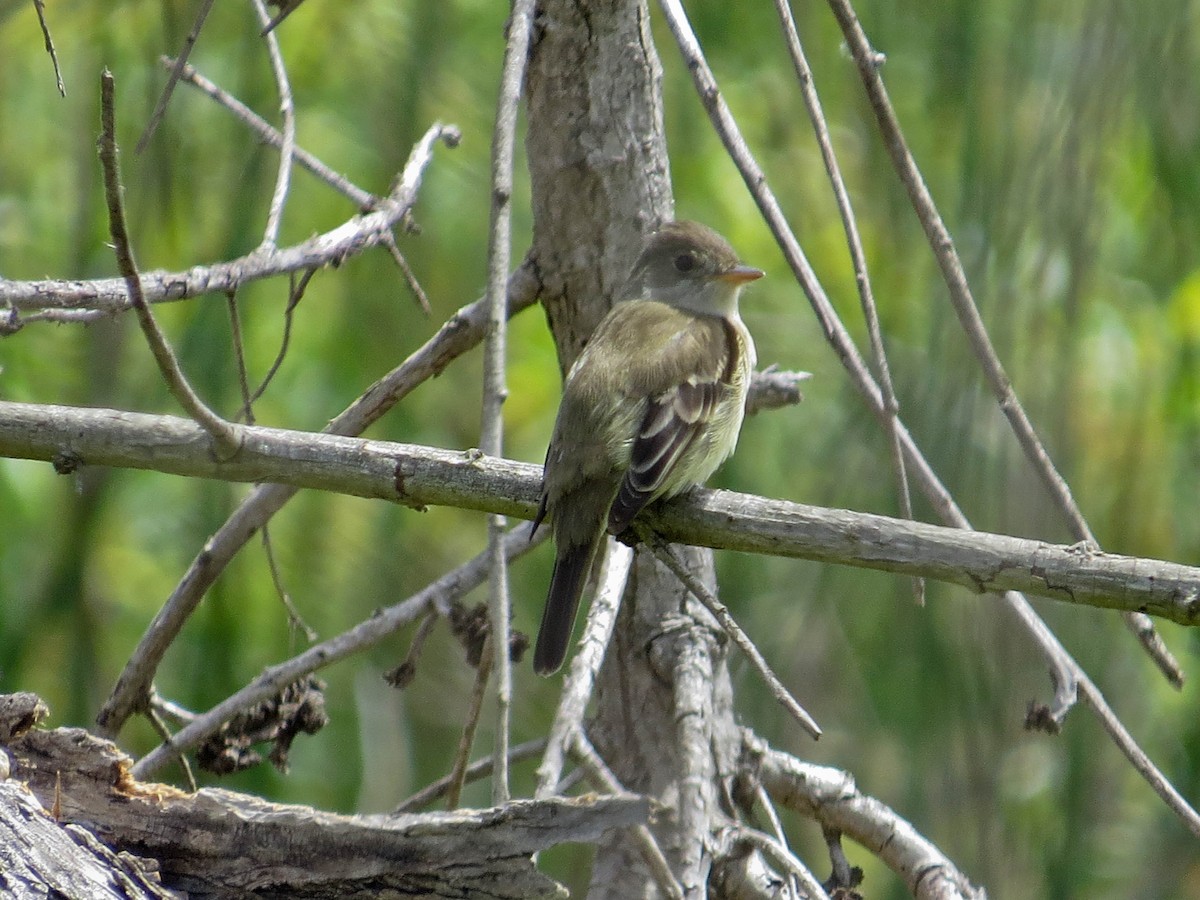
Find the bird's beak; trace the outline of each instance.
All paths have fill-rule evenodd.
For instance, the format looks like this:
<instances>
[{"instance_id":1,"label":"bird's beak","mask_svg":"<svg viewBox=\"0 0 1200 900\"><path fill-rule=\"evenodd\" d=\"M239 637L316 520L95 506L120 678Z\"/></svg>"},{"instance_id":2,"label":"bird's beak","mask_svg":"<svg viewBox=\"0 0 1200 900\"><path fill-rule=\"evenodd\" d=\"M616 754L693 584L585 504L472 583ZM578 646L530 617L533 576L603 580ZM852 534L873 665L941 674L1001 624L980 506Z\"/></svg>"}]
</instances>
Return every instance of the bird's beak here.
<instances>
[{"instance_id":1,"label":"bird's beak","mask_svg":"<svg viewBox=\"0 0 1200 900\"><path fill-rule=\"evenodd\" d=\"M748 266L742 265L738 265L728 270L720 273L713 277L729 283L740 285L763 277L765 273L761 270Z\"/></svg>"}]
</instances>

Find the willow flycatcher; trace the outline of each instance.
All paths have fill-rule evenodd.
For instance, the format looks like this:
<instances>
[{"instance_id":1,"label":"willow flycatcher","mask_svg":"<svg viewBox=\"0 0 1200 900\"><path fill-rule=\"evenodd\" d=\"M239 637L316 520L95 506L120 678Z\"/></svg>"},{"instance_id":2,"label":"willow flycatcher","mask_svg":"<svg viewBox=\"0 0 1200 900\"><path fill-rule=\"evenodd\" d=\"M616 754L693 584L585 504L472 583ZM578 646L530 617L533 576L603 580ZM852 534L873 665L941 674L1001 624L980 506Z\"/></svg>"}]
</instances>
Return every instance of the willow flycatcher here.
<instances>
[{"instance_id":1,"label":"willow flycatcher","mask_svg":"<svg viewBox=\"0 0 1200 900\"><path fill-rule=\"evenodd\" d=\"M740 288L764 272L741 264L727 241L705 225L683 221L667 224L649 237L615 306L607 314L568 373L544 469L543 488L535 527L550 513L557 554L534 656L534 671L545 676L559 670L565 658L580 598L605 531L620 535L647 503L676 495L706 480L734 450L743 418L746 394L756 355L753 342L737 311Z\"/></svg>"}]
</instances>

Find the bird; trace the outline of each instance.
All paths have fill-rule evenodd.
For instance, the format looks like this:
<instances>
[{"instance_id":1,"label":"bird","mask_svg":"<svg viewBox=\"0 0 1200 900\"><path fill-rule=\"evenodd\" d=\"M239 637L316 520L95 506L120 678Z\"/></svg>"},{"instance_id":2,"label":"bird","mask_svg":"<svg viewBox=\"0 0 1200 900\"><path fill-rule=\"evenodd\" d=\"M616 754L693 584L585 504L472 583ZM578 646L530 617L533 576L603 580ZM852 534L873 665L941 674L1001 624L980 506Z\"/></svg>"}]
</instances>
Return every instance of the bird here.
<instances>
[{"instance_id":1,"label":"bird","mask_svg":"<svg viewBox=\"0 0 1200 900\"><path fill-rule=\"evenodd\" d=\"M542 487L534 532L549 514L556 555L533 658L534 672L551 676L564 663L580 600L605 532L620 536L648 503L670 498L704 482L734 451L743 419L747 392L756 357L754 343L738 312L741 288L765 273L742 263L728 241L708 226L692 221L672 221L649 235L614 306L604 317L568 373L544 465Z\"/></svg>"}]
</instances>

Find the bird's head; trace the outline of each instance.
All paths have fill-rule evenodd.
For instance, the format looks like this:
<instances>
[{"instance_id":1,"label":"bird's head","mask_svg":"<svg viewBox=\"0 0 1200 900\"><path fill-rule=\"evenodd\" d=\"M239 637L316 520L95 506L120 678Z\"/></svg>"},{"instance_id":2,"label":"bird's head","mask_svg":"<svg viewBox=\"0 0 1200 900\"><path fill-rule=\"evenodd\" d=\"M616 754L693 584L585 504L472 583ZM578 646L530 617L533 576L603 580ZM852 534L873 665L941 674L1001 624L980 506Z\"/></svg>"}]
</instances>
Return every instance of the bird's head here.
<instances>
[{"instance_id":1,"label":"bird's head","mask_svg":"<svg viewBox=\"0 0 1200 900\"><path fill-rule=\"evenodd\" d=\"M741 264L734 250L724 238L707 226L691 221L670 222L649 236L631 274L625 297L654 300L704 315L727 316L736 313L738 295L743 285L764 276L761 270Z\"/></svg>"}]
</instances>

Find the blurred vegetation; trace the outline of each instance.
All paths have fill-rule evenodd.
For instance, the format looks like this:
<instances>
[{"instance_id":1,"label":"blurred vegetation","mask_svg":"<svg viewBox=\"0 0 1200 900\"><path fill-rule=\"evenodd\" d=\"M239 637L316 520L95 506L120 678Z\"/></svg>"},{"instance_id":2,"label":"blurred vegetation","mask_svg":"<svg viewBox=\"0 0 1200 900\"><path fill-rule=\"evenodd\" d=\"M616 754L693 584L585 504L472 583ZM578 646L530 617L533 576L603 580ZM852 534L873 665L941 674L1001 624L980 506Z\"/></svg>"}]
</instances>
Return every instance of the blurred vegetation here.
<instances>
[{"instance_id":1,"label":"blurred vegetation","mask_svg":"<svg viewBox=\"0 0 1200 900\"><path fill-rule=\"evenodd\" d=\"M861 0L856 8L875 46L888 55L884 74L909 140L962 252L986 320L1019 393L1106 550L1200 563L1200 11L1190 2L1008 0L914 4ZM817 746L801 736L735 660L743 718L782 748L853 771L861 789L896 807L995 898L1200 897L1198 845L1111 745L1090 713L1077 709L1058 739L1021 730L1026 702L1050 695L1044 664L994 600L931 584L928 606L915 608L907 580L842 568L720 554L722 594L827 733ZM368 190L383 193L419 135L436 119L461 126L462 147L438 150L416 208L422 231L400 243L435 307L426 319L382 250L317 275L298 309L289 357L256 411L260 423L316 430L482 290L488 213L487 160L506 5L473 0L311 1L279 29L298 109L298 143ZM165 78L157 57L178 51L195 4L64 0L47 9L69 95L59 99L31 3L0 0L0 276L12 279L113 276L95 152L100 68L113 69L131 226L141 267L177 270L246 253L259 243L277 162L234 119L183 84L147 153L132 150ZM44 465L0 459L0 690L37 690L52 706L55 724L89 724L135 643L194 555L247 488L137 472L87 471L62 479ZM834 23L822 3L795 6L860 220L904 417L977 528L1057 541L1070 539L1008 432L964 345L919 228L886 158ZM894 513L885 441L850 389L705 118L667 33L657 21L678 213L717 225L769 278L746 295L745 312L763 363L814 371L803 407L749 420L737 455L715 480L723 486L817 504ZM473 677L440 627L409 690L394 692L379 677L405 653L408 635L325 673L332 725L295 745L288 777L261 768L224 784L341 811L383 811L447 769ZM353 498L301 494L270 526L284 582L306 620L325 638L413 592L485 545L483 518L448 508L419 513ZM729 99L825 284L857 336L864 334L842 234L770 5L693 0L689 11ZM202 710L302 645L275 596L261 547L252 544L219 581L170 653L156 683L163 695ZM0 341L0 398L176 413L134 323L128 318L85 328L35 325ZM1193 684L1177 694L1164 683L1113 614L1039 602L1042 612L1184 796L1200 802L1200 727ZM540 462L557 403L557 368L541 314L530 310L511 325L507 453ZM465 449L477 440L478 353L418 390L372 431L373 436ZM192 62L270 120L278 100L248 4L216 4ZM201 393L227 414L239 403L224 297L158 306L159 315ZM238 296L253 381L264 373L280 343L286 284L252 284ZM353 214L349 203L297 169L281 242L298 241ZM544 732L558 688L518 670L514 744ZM549 572L547 547L514 566L517 628L533 630ZM871 897L905 897L904 887L866 853L852 851ZM1159 627L1194 682L1200 669L1197 634L1165 623ZM558 876L586 884L587 854L562 849L546 856ZM121 738L134 754L154 745L148 727L133 722ZM819 862L820 834L792 821L795 842ZM515 224L517 254L530 230L523 186ZM515 789L530 790L532 765L517 770ZM486 805L487 787L473 787L464 802Z\"/></svg>"}]
</instances>

